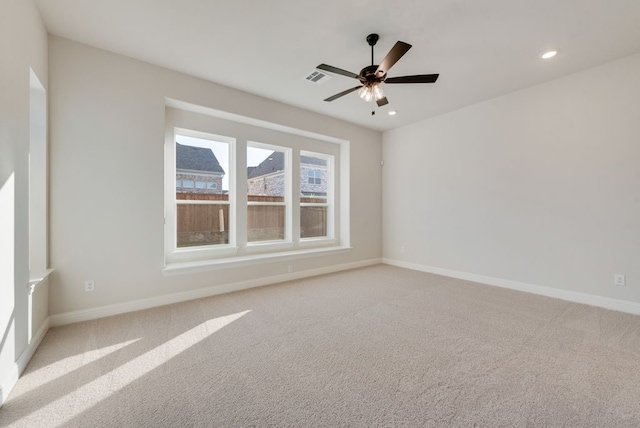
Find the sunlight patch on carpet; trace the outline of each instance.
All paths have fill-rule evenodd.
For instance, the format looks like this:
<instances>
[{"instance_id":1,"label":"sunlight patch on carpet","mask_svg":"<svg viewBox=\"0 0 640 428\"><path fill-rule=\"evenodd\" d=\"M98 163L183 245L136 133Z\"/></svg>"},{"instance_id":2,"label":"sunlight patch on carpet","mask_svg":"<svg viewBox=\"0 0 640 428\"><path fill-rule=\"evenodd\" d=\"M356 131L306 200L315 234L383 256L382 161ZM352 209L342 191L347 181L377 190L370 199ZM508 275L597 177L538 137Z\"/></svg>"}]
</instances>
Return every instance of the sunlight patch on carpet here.
<instances>
[{"instance_id":1,"label":"sunlight patch on carpet","mask_svg":"<svg viewBox=\"0 0 640 428\"><path fill-rule=\"evenodd\" d=\"M59 417L66 423L79 414L98 404L103 400L151 372L159 368L164 364L206 339L219 330L239 319L252 310L244 311L208 320L170 339L156 347L116 367L111 371L104 373L85 383L67 394L61 396L34 412L30 417L39 420L46 420L48 414L57 411ZM105 356L105 351L113 353L119 350L127 353L126 346L141 339L121 343L73 357L82 359L81 367ZM60 365L66 365L70 363L68 358L62 361L55 363L57 370L51 365L52 373L65 373L67 370L60 370ZM30 386L29 390L34 390L44 384ZM64 415L59 414L61 408L66 410ZM22 395L28 391L21 391Z\"/></svg>"}]
</instances>

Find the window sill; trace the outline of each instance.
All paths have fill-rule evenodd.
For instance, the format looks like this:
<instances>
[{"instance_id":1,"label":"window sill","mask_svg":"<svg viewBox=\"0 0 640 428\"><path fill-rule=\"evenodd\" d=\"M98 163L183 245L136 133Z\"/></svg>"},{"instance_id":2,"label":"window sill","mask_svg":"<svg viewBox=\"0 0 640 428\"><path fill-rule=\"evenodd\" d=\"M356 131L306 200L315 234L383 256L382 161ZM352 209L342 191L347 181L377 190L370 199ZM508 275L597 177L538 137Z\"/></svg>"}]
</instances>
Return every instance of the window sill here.
<instances>
[{"instance_id":1,"label":"window sill","mask_svg":"<svg viewBox=\"0 0 640 428\"><path fill-rule=\"evenodd\" d=\"M162 271L163 276L171 276L183 274L196 273L229 268L234 268L270 262L279 262L311 257L347 253L351 251L351 247L339 246L288 251L274 253L246 255L235 257L202 261L172 263L167 265Z\"/></svg>"},{"instance_id":2,"label":"window sill","mask_svg":"<svg viewBox=\"0 0 640 428\"><path fill-rule=\"evenodd\" d=\"M289 249L294 247L294 243L289 241L263 241L261 242L256 242L248 243L246 247L246 251L253 253L261 251L267 251L277 249Z\"/></svg>"},{"instance_id":3,"label":"window sill","mask_svg":"<svg viewBox=\"0 0 640 428\"><path fill-rule=\"evenodd\" d=\"M200 260L226 256L235 254L239 251L239 247L226 245L221 245L217 247L206 246L208 247L189 247L179 248L167 256L167 264L180 264L197 258Z\"/></svg>"},{"instance_id":4,"label":"window sill","mask_svg":"<svg viewBox=\"0 0 640 428\"><path fill-rule=\"evenodd\" d=\"M46 269L45 271L39 272L35 272L30 274L29 282L27 285L28 295L32 295L35 291L55 269Z\"/></svg>"},{"instance_id":5,"label":"window sill","mask_svg":"<svg viewBox=\"0 0 640 428\"><path fill-rule=\"evenodd\" d=\"M312 246L316 247L321 246L332 246L337 244L338 240L334 238L320 237L315 238L307 238L301 239L299 243L300 247L308 247Z\"/></svg>"}]
</instances>

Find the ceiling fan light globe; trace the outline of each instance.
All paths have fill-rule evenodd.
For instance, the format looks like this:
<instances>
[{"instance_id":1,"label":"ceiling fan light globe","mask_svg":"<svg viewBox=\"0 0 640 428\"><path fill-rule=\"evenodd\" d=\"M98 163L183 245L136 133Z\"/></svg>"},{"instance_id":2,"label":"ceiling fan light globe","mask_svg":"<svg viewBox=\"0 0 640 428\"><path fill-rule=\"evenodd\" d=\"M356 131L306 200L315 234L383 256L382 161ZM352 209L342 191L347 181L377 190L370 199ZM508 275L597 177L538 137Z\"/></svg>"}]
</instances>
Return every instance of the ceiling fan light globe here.
<instances>
[{"instance_id":1,"label":"ceiling fan light globe","mask_svg":"<svg viewBox=\"0 0 640 428\"><path fill-rule=\"evenodd\" d=\"M364 86L358 91L358 96L359 94L360 98L367 102L369 102L373 100L373 93L370 87L368 86Z\"/></svg>"},{"instance_id":2,"label":"ceiling fan light globe","mask_svg":"<svg viewBox=\"0 0 640 428\"><path fill-rule=\"evenodd\" d=\"M385 97L382 89L379 84L369 84L364 86L358 90L358 94L360 98L367 102L377 101Z\"/></svg>"},{"instance_id":3,"label":"ceiling fan light globe","mask_svg":"<svg viewBox=\"0 0 640 428\"><path fill-rule=\"evenodd\" d=\"M373 95L376 101L381 99L384 98L384 93L380 85L378 84L377 84L372 87L372 89Z\"/></svg>"}]
</instances>

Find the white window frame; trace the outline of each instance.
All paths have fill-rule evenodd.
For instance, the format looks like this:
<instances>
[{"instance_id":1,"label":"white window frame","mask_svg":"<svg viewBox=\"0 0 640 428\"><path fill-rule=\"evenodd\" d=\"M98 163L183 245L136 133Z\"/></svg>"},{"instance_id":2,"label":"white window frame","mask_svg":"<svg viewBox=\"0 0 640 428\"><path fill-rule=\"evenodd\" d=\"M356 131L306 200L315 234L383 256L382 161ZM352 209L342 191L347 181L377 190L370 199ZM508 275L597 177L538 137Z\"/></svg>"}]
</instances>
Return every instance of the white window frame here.
<instances>
[{"instance_id":1,"label":"white window frame","mask_svg":"<svg viewBox=\"0 0 640 428\"><path fill-rule=\"evenodd\" d=\"M326 161L326 179L327 183L326 188L326 203L300 203L300 208L306 206L327 207L327 232L326 236L304 238L300 237L300 244L303 246L308 246L324 242L336 242L336 216L335 207L336 203L335 196L335 156L323 153L308 151L301 151L299 155L323 159ZM312 170L318 172L322 175L321 170ZM300 230L297 232L300 234Z\"/></svg>"},{"instance_id":2,"label":"white window frame","mask_svg":"<svg viewBox=\"0 0 640 428\"><path fill-rule=\"evenodd\" d=\"M247 141L247 150L251 147L284 153L284 169L283 171L285 184L284 197L284 202L254 202L248 201L248 191L246 206L285 206L285 222L284 239L280 240L275 240L255 241L249 242L248 231L248 224L245 225L245 230L247 242L247 251L258 250L266 250L270 248L274 248L291 247L293 243L292 236L293 221L292 200L292 164L291 160L292 156L292 148L252 141Z\"/></svg>"},{"instance_id":3,"label":"white window frame","mask_svg":"<svg viewBox=\"0 0 640 428\"><path fill-rule=\"evenodd\" d=\"M235 138L194 130L177 127L173 127L167 134L165 138L165 169L166 173L165 182L165 263L173 263L185 261L202 260L234 254L239 250L236 241L236 205L235 176L235 150L236 142ZM225 172L229 174L229 201L221 201L177 200L175 188L176 176L176 135L180 135L224 143L229 145L229 171ZM229 242L225 244L208 245L189 247L177 247L177 208L178 204L229 205Z\"/></svg>"},{"instance_id":4,"label":"white window frame","mask_svg":"<svg viewBox=\"0 0 640 428\"><path fill-rule=\"evenodd\" d=\"M258 263L289 261L302 258L339 254L350 251L349 202L349 172L350 166L349 141L243 117L230 115L178 101L167 99L165 138L165 188L167 192L165 200L165 263L162 274L167 276L226 268L249 266ZM229 173L230 211L229 248L213 248L189 247L178 250L170 246L176 217L170 218L175 205L175 147L175 129L182 130L181 134L201 137L203 133L221 138L228 138L231 142L230 163L236 173ZM290 197L291 214L287 221L287 241L263 241L247 242L247 175L246 156L247 144L257 142L291 150ZM313 155L327 155L333 160L329 166L334 175L332 181L328 183L328 197L332 198L328 214L327 237L308 238L300 239L300 155L307 152Z\"/></svg>"}]
</instances>

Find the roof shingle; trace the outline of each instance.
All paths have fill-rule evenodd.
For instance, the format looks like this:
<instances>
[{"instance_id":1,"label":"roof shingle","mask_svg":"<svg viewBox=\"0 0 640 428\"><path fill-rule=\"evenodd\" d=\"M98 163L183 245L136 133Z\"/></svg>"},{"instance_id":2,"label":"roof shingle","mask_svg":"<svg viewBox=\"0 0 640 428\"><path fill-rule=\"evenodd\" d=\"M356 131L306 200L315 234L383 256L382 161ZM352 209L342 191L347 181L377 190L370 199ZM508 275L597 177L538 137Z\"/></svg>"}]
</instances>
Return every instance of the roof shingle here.
<instances>
[{"instance_id":1,"label":"roof shingle","mask_svg":"<svg viewBox=\"0 0 640 428\"><path fill-rule=\"evenodd\" d=\"M253 167L248 167L247 170L248 178L253 178L284 170L284 152L272 152L270 156L269 156L257 166ZM300 158L300 163L321 166L326 166L327 164L326 160L314 157L301 155Z\"/></svg>"},{"instance_id":2,"label":"roof shingle","mask_svg":"<svg viewBox=\"0 0 640 428\"><path fill-rule=\"evenodd\" d=\"M179 169L218 173L225 174L224 170L219 163L215 155L211 149L184 145L176 143L176 168Z\"/></svg>"}]
</instances>

